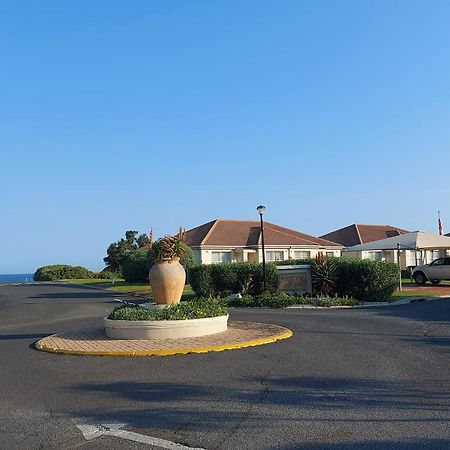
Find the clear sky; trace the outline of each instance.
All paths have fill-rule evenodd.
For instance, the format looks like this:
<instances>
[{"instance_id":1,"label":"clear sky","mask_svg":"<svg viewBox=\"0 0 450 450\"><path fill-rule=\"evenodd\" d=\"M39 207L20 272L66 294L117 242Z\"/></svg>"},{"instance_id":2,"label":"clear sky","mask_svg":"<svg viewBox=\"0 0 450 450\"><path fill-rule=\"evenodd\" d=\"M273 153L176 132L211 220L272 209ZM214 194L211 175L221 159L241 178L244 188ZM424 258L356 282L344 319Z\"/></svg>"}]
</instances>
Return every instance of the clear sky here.
<instances>
[{"instance_id":1,"label":"clear sky","mask_svg":"<svg viewBox=\"0 0 450 450\"><path fill-rule=\"evenodd\" d=\"M437 212L440 208L445 233L450 231L450 7L449 1L262 1L115 1L65 1L0 2L0 273L30 272L40 265L58 263L78 264L101 270L107 244L120 238L128 228L146 232L153 226L156 236L176 232L181 224L188 229L216 218L258 220L256 205L266 204L266 220L317 236L352 223L390 224L412 230L421 229L437 232Z\"/></svg>"}]
</instances>

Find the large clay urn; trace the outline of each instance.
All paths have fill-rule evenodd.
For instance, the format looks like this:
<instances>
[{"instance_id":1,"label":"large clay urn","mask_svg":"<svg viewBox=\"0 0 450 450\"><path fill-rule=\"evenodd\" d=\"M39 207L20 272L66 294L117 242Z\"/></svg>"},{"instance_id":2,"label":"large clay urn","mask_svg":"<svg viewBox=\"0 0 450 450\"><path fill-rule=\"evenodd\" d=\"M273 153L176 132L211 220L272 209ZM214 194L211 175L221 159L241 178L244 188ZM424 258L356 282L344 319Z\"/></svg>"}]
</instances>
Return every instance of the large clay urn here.
<instances>
[{"instance_id":1,"label":"large clay urn","mask_svg":"<svg viewBox=\"0 0 450 450\"><path fill-rule=\"evenodd\" d=\"M160 260L155 263L150 270L149 275L149 281L152 288L152 294L157 304L175 304L179 303L184 289L186 278L186 274L184 268L179 262L179 258L174 258L169 260Z\"/></svg>"}]
</instances>

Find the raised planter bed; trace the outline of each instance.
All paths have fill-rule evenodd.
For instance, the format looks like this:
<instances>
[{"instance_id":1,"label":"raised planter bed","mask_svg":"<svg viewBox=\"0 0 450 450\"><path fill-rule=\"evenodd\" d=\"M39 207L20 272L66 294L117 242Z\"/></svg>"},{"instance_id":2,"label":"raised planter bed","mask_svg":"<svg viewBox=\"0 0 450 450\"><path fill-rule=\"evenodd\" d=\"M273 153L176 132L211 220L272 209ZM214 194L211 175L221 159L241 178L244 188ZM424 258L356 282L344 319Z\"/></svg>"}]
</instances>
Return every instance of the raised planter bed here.
<instances>
[{"instance_id":1,"label":"raised planter bed","mask_svg":"<svg viewBox=\"0 0 450 450\"><path fill-rule=\"evenodd\" d=\"M143 339L147 340L158 339L172 339L194 337L204 336L219 333L227 330L228 315L208 318L181 320L159 320L149 321L111 320L104 317L105 334L112 339Z\"/></svg>"}]
</instances>

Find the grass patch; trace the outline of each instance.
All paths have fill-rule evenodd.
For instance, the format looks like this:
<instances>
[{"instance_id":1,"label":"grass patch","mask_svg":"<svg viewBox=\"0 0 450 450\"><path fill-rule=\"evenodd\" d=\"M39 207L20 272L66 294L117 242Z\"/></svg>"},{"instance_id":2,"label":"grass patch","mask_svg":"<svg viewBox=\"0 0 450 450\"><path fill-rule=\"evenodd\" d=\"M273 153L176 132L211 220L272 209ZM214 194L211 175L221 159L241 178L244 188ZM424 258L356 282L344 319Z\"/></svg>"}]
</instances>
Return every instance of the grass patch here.
<instances>
[{"instance_id":1,"label":"grass patch","mask_svg":"<svg viewBox=\"0 0 450 450\"><path fill-rule=\"evenodd\" d=\"M117 279L113 284L111 279L69 279L62 281L104 289L113 292L137 295L145 297L149 297L152 293L151 286L146 283L136 283L126 282L122 279ZM183 292L182 300L189 300L195 297L195 295L190 285L186 285Z\"/></svg>"},{"instance_id":2,"label":"grass patch","mask_svg":"<svg viewBox=\"0 0 450 450\"><path fill-rule=\"evenodd\" d=\"M420 292L418 291L396 291L392 296L390 300L391 301L395 301L399 299L399 298L416 297L431 297L436 298L440 297L425 291Z\"/></svg>"},{"instance_id":3,"label":"grass patch","mask_svg":"<svg viewBox=\"0 0 450 450\"><path fill-rule=\"evenodd\" d=\"M75 284L83 284L90 285L98 287L99 284L104 285L112 285L112 280L110 279L96 279L92 278L88 279L65 279L61 281L68 282ZM119 279L115 280L115 284L125 281L122 279Z\"/></svg>"},{"instance_id":4,"label":"grass patch","mask_svg":"<svg viewBox=\"0 0 450 450\"><path fill-rule=\"evenodd\" d=\"M148 320L184 320L223 316L227 314L227 308L220 302L213 299L197 298L188 302L184 302L167 308L149 310L140 306L124 305L115 308L107 318L111 320L131 320L135 321Z\"/></svg>"}]
</instances>

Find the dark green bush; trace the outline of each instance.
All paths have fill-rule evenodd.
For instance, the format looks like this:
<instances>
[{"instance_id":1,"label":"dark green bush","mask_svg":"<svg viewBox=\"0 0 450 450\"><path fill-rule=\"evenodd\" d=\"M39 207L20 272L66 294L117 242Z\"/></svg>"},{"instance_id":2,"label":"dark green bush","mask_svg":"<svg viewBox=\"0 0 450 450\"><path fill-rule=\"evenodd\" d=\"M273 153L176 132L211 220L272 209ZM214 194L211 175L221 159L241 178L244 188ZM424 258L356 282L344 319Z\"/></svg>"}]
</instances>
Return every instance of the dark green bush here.
<instances>
[{"instance_id":1,"label":"dark green bush","mask_svg":"<svg viewBox=\"0 0 450 450\"><path fill-rule=\"evenodd\" d=\"M148 273L146 253L141 251L138 251L131 254L124 258L121 264L121 269L122 275L126 282L146 282L148 278Z\"/></svg>"},{"instance_id":2,"label":"dark green bush","mask_svg":"<svg viewBox=\"0 0 450 450\"><path fill-rule=\"evenodd\" d=\"M336 285L335 289L327 293L331 296L347 297L351 297L361 301L383 301L388 299L398 287L399 281L399 268L395 263L384 261L363 260L354 258L339 257L341 258L330 258L335 264L335 269ZM308 264L313 266L315 259L306 259L302 260L289 260L277 262L277 265L297 265ZM315 294L320 294L320 292L315 292Z\"/></svg>"},{"instance_id":3,"label":"dark green bush","mask_svg":"<svg viewBox=\"0 0 450 450\"><path fill-rule=\"evenodd\" d=\"M194 266L189 269L188 275L189 283L193 291L199 296L213 296L215 291L211 275L211 271L212 265L203 265L199 266Z\"/></svg>"},{"instance_id":4,"label":"dark green bush","mask_svg":"<svg viewBox=\"0 0 450 450\"><path fill-rule=\"evenodd\" d=\"M51 281L67 279L87 279L95 277L93 273L84 267L80 266L62 265L47 265L49 266L44 266L37 269L33 277L35 281Z\"/></svg>"},{"instance_id":5,"label":"dark green bush","mask_svg":"<svg viewBox=\"0 0 450 450\"><path fill-rule=\"evenodd\" d=\"M239 293L253 295L260 295L263 291L263 273L262 264L256 263L223 263L221 264L195 266L190 268L189 273L189 281L192 288L195 293L200 296L225 296L231 293ZM268 291L272 293L276 291L279 285L279 276L275 264L270 263L266 265L266 286Z\"/></svg>"},{"instance_id":6,"label":"dark green bush","mask_svg":"<svg viewBox=\"0 0 450 450\"><path fill-rule=\"evenodd\" d=\"M337 261L337 281L336 292L338 296L348 296L363 301L383 301L388 300L397 288L399 283L399 267L393 262L365 260L353 258L339 258Z\"/></svg>"},{"instance_id":7,"label":"dark green bush","mask_svg":"<svg viewBox=\"0 0 450 450\"><path fill-rule=\"evenodd\" d=\"M106 270L101 270L103 271L94 274L94 278L99 279L115 279L122 278L122 276L120 273Z\"/></svg>"},{"instance_id":8,"label":"dark green bush","mask_svg":"<svg viewBox=\"0 0 450 450\"><path fill-rule=\"evenodd\" d=\"M124 305L115 308L108 317L108 319L115 320L183 320L222 316L227 314L227 310L223 303L211 298L197 298L187 302L180 303L167 308L150 310L136 305Z\"/></svg>"}]
</instances>

